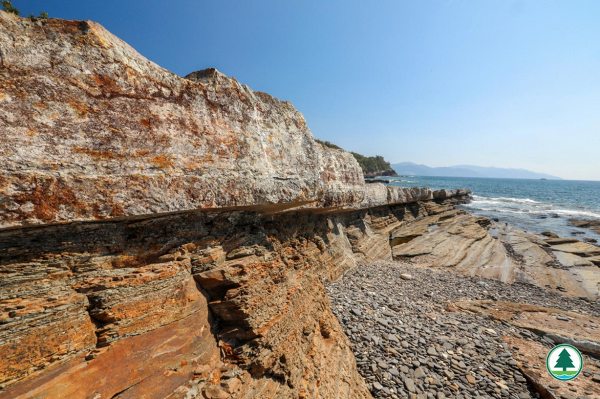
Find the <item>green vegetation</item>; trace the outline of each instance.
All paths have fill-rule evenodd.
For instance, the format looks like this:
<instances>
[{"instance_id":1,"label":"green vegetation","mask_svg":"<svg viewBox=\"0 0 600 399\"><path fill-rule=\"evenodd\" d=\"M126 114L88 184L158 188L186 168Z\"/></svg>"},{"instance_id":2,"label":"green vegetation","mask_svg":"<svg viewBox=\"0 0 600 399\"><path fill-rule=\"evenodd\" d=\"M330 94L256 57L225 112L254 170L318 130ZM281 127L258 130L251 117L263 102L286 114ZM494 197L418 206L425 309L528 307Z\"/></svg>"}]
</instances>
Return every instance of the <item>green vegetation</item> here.
<instances>
[{"instance_id":1,"label":"green vegetation","mask_svg":"<svg viewBox=\"0 0 600 399\"><path fill-rule=\"evenodd\" d=\"M351 152L359 164L363 171L365 177L384 176L392 176L396 175L395 171L387 161L381 156L377 155L373 157L366 157L360 154L353 152ZM315 139L316 142L327 147L335 149L342 149L342 148L330 142L317 139Z\"/></svg>"},{"instance_id":2,"label":"green vegetation","mask_svg":"<svg viewBox=\"0 0 600 399\"><path fill-rule=\"evenodd\" d=\"M21 14L19 10L13 6L11 0L4 0L0 2L0 3L4 11L9 12L7 13L12 13L16 15L20 15Z\"/></svg>"},{"instance_id":3,"label":"green vegetation","mask_svg":"<svg viewBox=\"0 0 600 399\"><path fill-rule=\"evenodd\" d=\"M382 175L385 173L385 175L391 175L395 174L395 172L389 163L381 156L377 155L373 157L366 157L360 154L352 152L353 157L354 156L361 167L365 175L370 174L374 174L376 173Z\"/></svg>"},{"instance_id":4,"label":"green vegetation","mask_svg":"<svg viewBox=\"0 0 600 399\"><path fill-rule=\"evenodd\" d=\"M324 141L317 139L315 139L316 142L330 148L337 149L342 149L342 148L328 141Z\"/></svg>"},{"instance_id":5,"label":"green vegetation","mask_svg":"<svg viewBox=\"0 0 600 399\"><path fill-rule=\"evenodd\" d=\"M0 6L1 4L3 10L9 13L12 13L20 17L21 13L16 7L14 7L11 0L3 0L1 1L0 2ZM49 17L48 13L44 12L40 12L39 17L35 17L34 14L29 13L28 18L33 22L34 22L38 19L49 19Z\"/></svg>"}]
</instances>

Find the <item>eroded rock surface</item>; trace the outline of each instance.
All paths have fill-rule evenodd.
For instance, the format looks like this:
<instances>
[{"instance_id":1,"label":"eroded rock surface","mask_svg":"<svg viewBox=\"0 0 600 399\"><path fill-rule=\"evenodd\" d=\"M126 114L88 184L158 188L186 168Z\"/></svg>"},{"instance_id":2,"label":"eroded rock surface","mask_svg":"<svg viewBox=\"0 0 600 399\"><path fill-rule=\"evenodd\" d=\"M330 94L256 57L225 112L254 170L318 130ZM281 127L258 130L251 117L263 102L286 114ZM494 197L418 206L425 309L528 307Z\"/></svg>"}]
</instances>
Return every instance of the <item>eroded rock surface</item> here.
<instances>
[{"instance_id":1,"label":"eroded rock surface","mask_svg":"<svg viewBox=\"0 0 600 399\"><path fill-rule=\"evenodd\" d=\"M473 216L464 211L450 208L444 212L403 225L392 232L393 255L396 260L415 259L427 267L444 268L460 273L500 279L505 282L524 282L534 284L556 290L571 296L584 296L598 300L600 293L600 269L596 267L600 247L571 238L546 238L519 230L505 223L494 222L486 218Z\"/></svg>"},{"instance_id":2,"label":"eroded rock surface","mask_svg":"<svg viewBox=\"0 0 600 399\"><path fill-rule=\"evenodd\" d=\"M0 353L9 360L0 371L8 397L21 393L33 396L42 391L51 396L76 392L65 390L65 379L94 380L82 394L114 395L126 389L129 395L161 397L156 385L189 394L223 387L219 375L230 372L240 376L240 385L229 394L239 397L253 397L261 389L277 397L368 397L363 381L356 373L354 359L346 338L330 310L322 285L356 266L357 260L390 259L389 232L401 224L427 215L439 205L415 202L340 213L319 213L303 211L268 214L253 212L198 212L144 219L12 229L0 232L2 287L0 294ZM151 366L127 373L155 352L169 355L155 358ZM106 376L106 367L119 367L118 378ZM68 334L61 334L67 325Z\"/></svg>"}]
</instances>

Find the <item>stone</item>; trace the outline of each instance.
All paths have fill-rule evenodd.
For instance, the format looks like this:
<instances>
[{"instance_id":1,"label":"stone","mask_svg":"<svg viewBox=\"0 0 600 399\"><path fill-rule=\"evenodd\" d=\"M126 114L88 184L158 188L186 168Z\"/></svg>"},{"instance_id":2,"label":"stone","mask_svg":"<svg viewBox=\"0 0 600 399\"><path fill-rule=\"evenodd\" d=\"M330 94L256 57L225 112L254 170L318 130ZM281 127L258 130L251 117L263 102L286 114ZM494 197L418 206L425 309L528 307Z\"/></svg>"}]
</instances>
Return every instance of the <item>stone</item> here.
<instances>
[{"instance_id":1,"label":"stone","mask_svg":"<svg viewBox=\"0 0 600 399\"><path fill-rule=\"evenodd\" d=\"M589 257L600 256L600 247L590 244L579 241L572 243L568 243L557 245L552 246L553 251L558 251L572 254L577 255L583 257Z\"/></svg>"},{"instance_id":2,"label":"stone","mask_svg":"<svg viewBox=\"0 0 600 399\"><path fill-rule=\"evenodd\" d=\"M411 280L414 278L409 274L401 274L400 277L404 280Z\"/></svg>"},{"instance_id":3,"label":"stone","mask_svg":"<svg viewBox=\"0 0 600 399\"><path fill-rule=\"evenodd\" d=\"M424 371L421 367L417 367L414 371L414 377L418 379L425 378L426 376L425 372Z\"/></svg>"},{"instance_id":4,"label":"stone","mask_svg":"<svg viewBox=\"0 0 600 399\"><path fill-rule=\"evenodd\" d=\"M444 369L443 371L445 376L449 379L454 379L455 375L453 374L455 373L448 369Z\"/></svg>"},{"instance_id":5,"label":"stone","mask_svg":"<svg viewBox=\"0 0 600 399\"><path fill-rule=\"evenodd\" d=\"M206 388L203 392L203 396L208 399L225 399L230 398L230 397L229 393L219 387L215 386L213 386Z\"/></svg>"},{"instance_id":6,"label":"stone","mask_svg":"<svg viewBox=\"0 0 600 399\"><path fill-rule=\"evenodd\" d=\"M410 378L406 378L405 380L404 378L404 385L407 390L412 393L415 393L416 391L415 385L414 381Z\"/></svg>"},{"instance_id":7,"label":"stone","mask_svg":"<svg viewBox=\"0 0 600 399\"><path fill-rule=\"evenodd\" d=\"M557 260L562 266L567 267L580 267L593 266L592 262L579 256L565 252L553 251L554 255L556 256Z\"/></svg>"},{"instance_id":8,"label":"stone","mask_svg":"<svg viewBox=\"0 0 600 399\"><path fill-rule=\"evenodd\" d=\"M427 350L427 354L431 356L439 356L438 352L436 351L434 347L430 346Z\"/></svg>"},{"instance_id":9,"label":"stone","mask_svg":"<svg viewBox=\"0 0 600 399\"><path fill-rule=\"evenodd\" d=\"M550 231L546 231L541 233L542 235L551 238L559 238L559 236L555 233Z\"/></svg>"}]
</instances>

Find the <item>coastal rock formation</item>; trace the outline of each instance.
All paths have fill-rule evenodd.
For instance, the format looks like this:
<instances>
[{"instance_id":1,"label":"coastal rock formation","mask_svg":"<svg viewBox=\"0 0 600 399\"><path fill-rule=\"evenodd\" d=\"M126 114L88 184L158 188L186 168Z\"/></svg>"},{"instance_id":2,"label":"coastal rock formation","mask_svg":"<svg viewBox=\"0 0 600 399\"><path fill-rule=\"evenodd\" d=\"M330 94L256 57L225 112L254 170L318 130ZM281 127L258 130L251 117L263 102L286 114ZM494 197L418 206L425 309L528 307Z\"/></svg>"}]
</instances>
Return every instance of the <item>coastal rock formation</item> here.
<instances>
[{"instance_id":1,"label":"coastal rock formation","mask_svg":"<svg viewBox=\"0 0 600 399\"><path fill-rule=\"evenodd\" d=\"M29 397L267 398L370 397L366 385L358 373L349 342L332 313L323 286L367 259L391 260L390 233L402 225L450 209L452 204L468 200L469 191L461 191L442 196L426 188L403 188L364 183L362 171L351 154L315 143L302 115L291 104L248 88L210 68L181 78L153 64L95 22L54 20L34 22L0 11L0 127L4 135L0 147L0 357L0 398Z\"/></svg>"},{"instance_id":2,"label":"coastal rock formation","mask_svg":"<svg viewBox=\"0 0 600 399\"><path fill-rule=\"evenodd\" d=\"M492 319L504 321L518 327L532 331L544 336L549 336L557 344L565 343L573 345L583 352L600 358L600 318L594 317L588 314L583 315L578 313L564 311L556 309L527 304L499 301L484 300L482 301L463 301L454 303L453 306L464 311L486 315ZM548 323L549 319L553 322Z\"/></svg>"},{"instance_id":3,"label":"coastal rock formation","mask_svg":"<svg viewBox=\"0 0 600 399\"><path fill-rule=\"evenodd\" d=\"M599 234L600 234L600 220L586 220L570 219L569 221L573 226L581 228L588 228L594 231Z\"/></svg>"},{"instance_id":4,"label":"coastal rock formation","mask_svg":"<svg viewBox=\"0 0 600 399\"><path fill-rule=\"evenodd\" d=\"M392 258L388 233L401 224L427 216L430 210L440 206L432 202L411 202L361 210L338 212L293 211L268 214L250 211L205 211L134 220L120 220L11 229L0 232L0 266L3 276L0 304L0 353L9 360L0 370L7 397L44 391L49 395L114 395L125 390L131 396L161 397L167 389L188 394L228 388L231 379L221 380L222 375L234 374L239 381L231 394L237 397L269 396L284 397L354 397L369 396L357 374L347 340L330 311L322 284L335 279L361 261ZM74 379L89 382L87 391L68 383ZM135 366L151 357L155 360L142 369ZM107 377L107 367L120 369L113 377ZM68 325L68 334L58 334ZM35 344L37 351L27 350Z\"/></svg>"},{"instance_id":5,"label":"coastal rock formation","mask_svg":"<svg viewBox=\"0 0 600 399\"><path fill-rule=\"evenodd\" d=\"M431 267L444 268L460 273L498 279L504 282L525 282L559 291L570 296L583 296L597 299L600 294L600 271L597 267L600 247L571 238L547 238L524 232L504 223L494 222L486 218L473 216L464 211L449 208L442 212L401 226L392 232L391 239L394 260L414 259ZM445 190L435 192L433 197L444 198Z\"/></svg>"},{"instance_id":6,"label":"coastal rock formation","mask_svg":"<svg viewBox=\"0 0 600 399\"><path fill-rule=\"evenodd\" d=\"M0 39L2 55L0 98L3 136L0 176L0 227L41 224L80 220L91 220L200 209L278 204L282 209L326 199L325 207L360 203L364 197L362 172L350 153L330 149L315 143L303 117L290 103L250 89L212 69L191 74L185 79L168 72L142 57L136 51L95 23L51 19L38 24L3 12L0 16Z\"/></svg>"}]
</instances>

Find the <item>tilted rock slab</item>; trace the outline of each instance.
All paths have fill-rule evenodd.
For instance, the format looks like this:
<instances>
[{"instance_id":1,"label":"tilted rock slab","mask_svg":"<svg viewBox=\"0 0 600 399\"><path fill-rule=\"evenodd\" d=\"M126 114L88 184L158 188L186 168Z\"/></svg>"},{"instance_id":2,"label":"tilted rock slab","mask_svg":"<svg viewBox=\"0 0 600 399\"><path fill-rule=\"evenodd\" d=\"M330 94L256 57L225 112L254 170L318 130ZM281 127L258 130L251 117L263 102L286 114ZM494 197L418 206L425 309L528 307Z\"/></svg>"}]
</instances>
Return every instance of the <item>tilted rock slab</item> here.
<instances>
[{"instance_id":1,"label":"tilted rock slab","mask_svg":"<svg viewBox=\"0 0 600 399\"><path fill-rule=\"evenodd\" d=\"M337 278L363 260L392 258L388 234L405 222L428 216L453 196L465 199L469 192L439 195L426 188L402 188L364 183L362 171L351 154L316 144L301 114L291 104L248 88L210 68L181 78L147 60L96 23L52 19L37 22L0 12L0 226L0 398L24 397L273 398L360 398L371 397L358 373L349 343L332 313L322 284Z\"/></svg>"},{"instance_id":2,"label":"tilted rock slab","mask_svg":"<svg viewBox=\"0 0 600 399\"><path fill-rule=\"evenodd\" d=\"M543 239L536 235L519 230L505 223L494 222L484 217L477 217L447 205L439 205L440 198L446 198L447 190L441 190L434 193L437 202L429 202L424 204L431 216L420 218L415 221L402 224L391 232L391 242L394 259L415 259L421 264L430 267L443 268L460 273L498 279L504 282L511 283L516 281L533 284L555 290L569 296L580 297L597 298L599 294L600 271L593 265L595 257L581 258L570 253L585 253L589 256L594 255L600 248L574 239Z\"/></svg>"}]
</instances>

